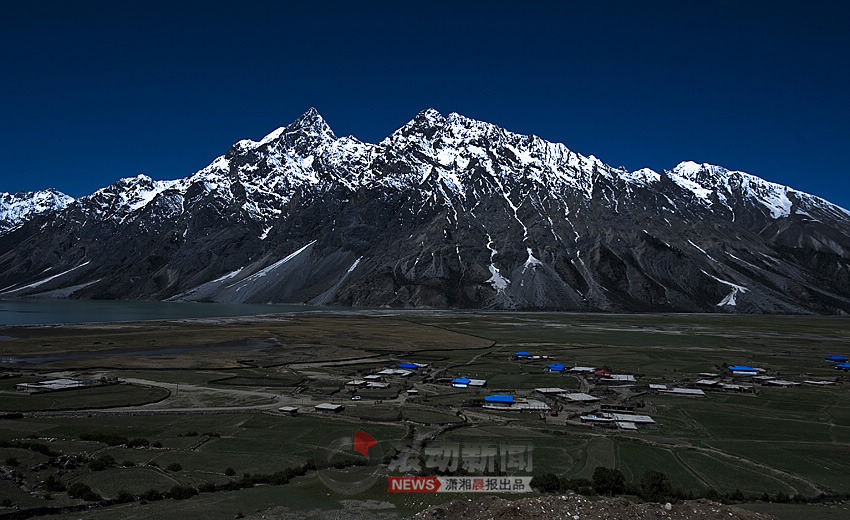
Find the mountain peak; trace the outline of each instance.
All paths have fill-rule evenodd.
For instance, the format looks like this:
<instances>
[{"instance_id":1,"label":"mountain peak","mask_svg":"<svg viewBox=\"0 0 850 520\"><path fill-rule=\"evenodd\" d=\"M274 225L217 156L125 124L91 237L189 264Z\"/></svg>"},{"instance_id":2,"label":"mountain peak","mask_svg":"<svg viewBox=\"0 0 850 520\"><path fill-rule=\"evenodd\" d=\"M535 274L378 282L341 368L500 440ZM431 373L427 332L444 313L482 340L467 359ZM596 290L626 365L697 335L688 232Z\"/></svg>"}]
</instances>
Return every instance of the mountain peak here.
<instances>
[{"instance_id":1,"label":"mountain peak","mask_svg":"<svg viewBox=\"0 0 850 520\"><path fill-rule=\"evenodd\" d=\"M286 127L287 132L298 131L305 131L312 134L319 135L324 135L337 139L330 127L315 107L311 107L293 122Z\"/></svg>"}]
</instances>

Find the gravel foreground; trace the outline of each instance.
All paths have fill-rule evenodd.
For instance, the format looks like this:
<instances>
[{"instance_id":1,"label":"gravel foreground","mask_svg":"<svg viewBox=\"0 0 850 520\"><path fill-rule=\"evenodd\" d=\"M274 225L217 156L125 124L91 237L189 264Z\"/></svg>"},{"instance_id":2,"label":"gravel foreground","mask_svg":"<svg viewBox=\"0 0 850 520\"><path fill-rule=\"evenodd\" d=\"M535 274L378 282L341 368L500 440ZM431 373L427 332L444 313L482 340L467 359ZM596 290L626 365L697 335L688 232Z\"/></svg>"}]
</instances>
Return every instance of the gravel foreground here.
<instances>
[{"instance_id":1,"label":"gravel foreground","mask_svg":"<svg viewBox=\"0 0 850 520\"><path fill-rule=\"evenodd\" d=\"M745 510L702 499L675 504L634 503L622 498L612 498L593 501L579 495L565 495L528 498L512 501L496 497L485 497L475 500L456 501L430 508L409 518L416 520L450 520L454 519L475 520L522 520L532 518L547 520L653 520L662 519L685 520L775 520L774 516Z\"/></svg>"}]
</instances>

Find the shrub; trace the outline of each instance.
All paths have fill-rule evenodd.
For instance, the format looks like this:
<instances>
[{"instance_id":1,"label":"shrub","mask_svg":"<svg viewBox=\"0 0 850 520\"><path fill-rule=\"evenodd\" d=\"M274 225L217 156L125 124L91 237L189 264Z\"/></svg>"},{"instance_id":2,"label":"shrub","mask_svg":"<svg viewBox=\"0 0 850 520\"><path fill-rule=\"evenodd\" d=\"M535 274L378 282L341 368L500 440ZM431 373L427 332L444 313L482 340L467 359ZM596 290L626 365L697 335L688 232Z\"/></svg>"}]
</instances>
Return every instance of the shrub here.
<instances>
[{"instance_id":1,"label":"shrub","mask_svg":"<svg viewBox=\"0 0 850 520\"><path fill-rule=\"evenodd\" d=\"M87 501L98 501L102 498L94 492L89 486L80 482L78 482L71 485L68 489L68 494L73 498L81 499Z\"/></svg>"},{"instance_id":2,"label":"shrub","mask_svg":"<svg viewBox=\"0 0 850 520\"><path fill-rule=\"evenodd\" d=\"M169 471L175 472L180 471L183 469L181 464L175 462L170 464L165 468Z\"/></svg>"},{"instance_id":3,"label":"shrub","mask_svg":"<svg viewBox=\"0 0 850 520\"><path fill-rule=\"evenodd\" d=\"M594 491L598 494L611 496L623 493L625 489L625 477L620 470L602 467L597 467L594 471L592 479L593 487Z\"/></svg>"},{"instance_id":4,"label":"shrub","mask_svg":"<svg viewBox=\"0 0 850 520\"><path fill-rule=\"evenodd\" d=\"M9 457L4 460L7 465L15 467L19 465L19 462L17 458L13 457Z\"/></svg>"},{"instance_id":5,"label":"shrub","mask_svg":"<svg viewBox=\"0 0 850 520\"><path fill-rule=\"evenodd\" d=\"M561 490L561 483L559 478L553 473L537 474L533 477L530 483L531 487L540 491L548 493L557 492Z\"/></svg>"},{"instance_id":6,"label":"shrub","mask_svg":"<svg viewBox=\"0 0 850 520\"><path fill-rule=\"evenodd\" d=\"M54 475L49 475L44 482L44 487L46 491L53 492L60 492L66 490L66 486Z\"/></svg>"},{"instance_id":7,"label":"shrub","mask_svg":"<svg viewBox=\"0 0 850 520\"><path fill-rule=\"evenodd\" d=\"M561 490L572 490L583 495L593 495L593 484L589 479L581 478L576 479L562 480L561 485Z\"/></svg>"},{"instance_id":8,"label":"shrub","mask_svg":"<svg viewBox=\"0 0 850 520\"><path fill-rule=\"evenodd\" d=\"M163 499L162 493L155 489L152 488L147 491L141 495L141 499L148 501L155 501Z\"/></svg>"},{"instance_id":9,"label":"shrub","mask_svg":"<svg viewBox=\"0 0 850 520\"><path fill-rule=\"evenodd\" d=\"M171 498L179 500L187 499L198 494L197 490L191 487L183 486L173 486L170 491L169 494Z\"/></svg>"},{"instance_id":10,"label":"shrub","mask_svg":"<svg viewBox=\"0 0 850 520\"><path fill-rule=\"evenodd\" d=\"M235 471L232 467L228 467L224 472L226 476L233 476L237 473Z\"/></svg>"},{"instance_id":11,"label":"shrub","mask_svg":"<svg viewBox=\"0 0 850 520\"><path fill-rule=\"evenodd\" d=\"M133 461L130 460L126 460L122 462L122 466L125 467L133 467L137 464Z\"/></svg>"},{"instance_id":12,"label":"shrub","mask_svg":"<svg viewBox=\"0 0 850 520\"><path fill-rule=\"evenodd\" d=\"M650 470L643 473L640 480L639 487L639 495L644 499L655 502L659 502L668 498L671 493L671 488L667 477L664 473Z\"/></svg>"},{"instance_id":13,"label":"shrub","mask_svg":"<svg viewBox=\"0 0 850 520\"><path fill-rule=\"evenodd\" d=\"M124 489L119 490L116 500L120 503L127 503L135 501L135 497L128 491Z\"/></svg>"},{"instance_id":14,"label":"shrub","mask_svg":"<svg viewBox=\"0 0 850 520\"><path fill-rule=\"evenodd\" d=\"M156 441L152 443L152 447L157 448L162 448L163 446L161 442L160 441Z\"/></svg>"},{"instance_id":15,"label":"shrub","mask_svg":"<svg viewBox=\"0 0 850 520\"><path fill-rule=\"evenodd\" d=\"M127 442L126 445L129 448L145 447L150 444L148 440L143 438L134 438Z\"/></svg>"},{"instance_id":16,"label":"shrub","mask_svg":"<svg viewBox=\"0 0 850 520\"><path fill-rule=\"evenodd\" d=\"M112 456L108 455L102 455L102 456L89 463L89 468L93 471L102 471L115 464L115 460Z\"/></svg>"}]
</instances>

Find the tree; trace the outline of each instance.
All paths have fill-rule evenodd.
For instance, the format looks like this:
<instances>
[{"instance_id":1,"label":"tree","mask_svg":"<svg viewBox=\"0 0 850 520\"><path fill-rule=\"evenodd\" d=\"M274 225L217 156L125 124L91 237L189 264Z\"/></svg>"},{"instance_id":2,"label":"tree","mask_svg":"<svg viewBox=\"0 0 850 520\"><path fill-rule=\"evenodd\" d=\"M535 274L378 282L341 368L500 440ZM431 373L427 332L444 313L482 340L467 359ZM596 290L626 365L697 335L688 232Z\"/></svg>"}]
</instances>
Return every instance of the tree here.
<instances>
[{"instance_id":1,"label":"tree","mask_svg":"<svg viewBox=\"0 0 850 520\"><path fill-rule=\"evenodd\" d=\"M669 497L671 489L667 476L661 472L649 470L643 473L640 480L640 487L639 489L641 497L650 501L659 502Z\"/></svg>"},{"instance_id":2,"label":"tree","mask_svg":"<svg viewBox=\"0 0 850 520\"><path fill-rule=\"evenodd\" d=\"M198 494L197 490L191 487L183 486L175 486L171 488L169 493L170 497L177 500L182 500L190 498L193 496Z\"/></svg>"},{"instance_id":3,"label":"tree","mask_svg":"<svg viewBox=\"0 0 850 520\"><path fill-rule=\"evenodd\" d=\"M597 467L594 471L592 480L594 491L598 494L611 496L623 493L625 489L625 477L620 470L602 467Z\"/></svg>"}]
</instances>

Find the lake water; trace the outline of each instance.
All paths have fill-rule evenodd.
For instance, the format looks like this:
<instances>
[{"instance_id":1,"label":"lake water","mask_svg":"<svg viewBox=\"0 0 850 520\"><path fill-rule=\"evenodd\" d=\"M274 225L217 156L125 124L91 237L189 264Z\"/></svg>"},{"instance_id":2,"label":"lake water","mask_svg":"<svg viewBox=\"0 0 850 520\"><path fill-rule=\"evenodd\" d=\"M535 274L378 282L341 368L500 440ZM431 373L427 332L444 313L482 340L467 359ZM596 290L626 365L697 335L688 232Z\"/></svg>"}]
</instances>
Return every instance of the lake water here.
<instances>
[{"instance_id":1,"label":"lake water","mask_svg":"<svg viewBox=\"0 0 850 520\"><path fill-rule=\"evenodd\" d=\"M198 318L203 318L296 312L315 310L319 308L299 305L254 304L182 303L139 301L92 300L0 300L0 325L22 325L104 322ZM0 341L9 339L0 335Z\"/></svg>"}]
</instances>

